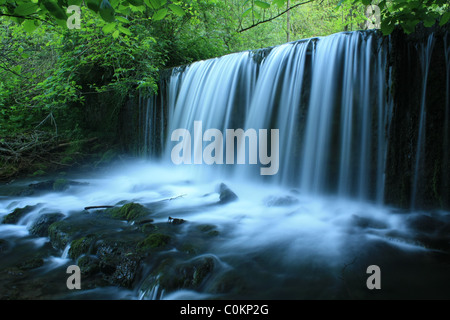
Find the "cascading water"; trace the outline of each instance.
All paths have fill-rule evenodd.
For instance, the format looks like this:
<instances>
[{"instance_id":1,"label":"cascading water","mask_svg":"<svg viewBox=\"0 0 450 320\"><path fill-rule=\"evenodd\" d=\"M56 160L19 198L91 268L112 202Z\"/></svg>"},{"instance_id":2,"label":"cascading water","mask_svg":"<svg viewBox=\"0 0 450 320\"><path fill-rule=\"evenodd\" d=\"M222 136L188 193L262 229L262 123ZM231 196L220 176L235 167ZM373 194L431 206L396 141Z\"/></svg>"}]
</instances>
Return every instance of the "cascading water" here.
<instances>
[{"instance_id":1,"label":"cascading water","mask_svg":"<svg viewBox=\"0 0 450 320\"><path fill-rule=\"evenodd\" d=\"M390 153L399 145L393 138L398 129L398 105L395 100L398 64L392 56L390 39L371 31L342 33L325 37L302 40L267 49L237 53L172 69L162 76L158 95L139 98L138 109L139 150L150 158L116 164L99 172L63 177L72 181L63 192L49 188L34 194L25 181L14 187L24 196L1 196L0 218L9 217L17 209L31 209L16 221L0 225L0 286L10 294L9 288L28 288L29 282L3 277L32 253L46 256L38 267L24 273L46 283L47 292L31 297L141 299L294 299L450 297L448 268L450 217L446 212L403 211L387 206L383 201L393 188L387 181L392 171L411 169L410 185L421 185L424 179L420 173L428 134L424 131L433 118L426 116L426 78L433 75L431 56L441 42L433 38L420 46L422 74L418 119L401 141L411 146L410 167L397 167ZM250 164L251 130L267 130L268 155L274 147L271 129L279 129L279 169L276 174L261 176L260 165ZM215 149L217 164L207 165L201 154L212 142L212 138L199 135L211 129L221 132L241 128L249 133L244 143L235 147L233 165L226 165L227 148ZM182 127L192 134L190 165L174 165L171 160L172 148L179 142L171 141L171 134ZM439 161L443 160L443 176L448 168L448 141L450 66L450 51L446 34L444 45L447 71L444 152L439 141ZM147 209L149 214L132 221L113 218L107 210L91 211L83 208L123 207L131 202ZM81 281L83 290L76 292L67 291L65 266L78 263L92 273ZM368 266L376 264L382 269L382 290L370 292L366 285ZM48 236L33 229L52 218L62 219L48 227ZM246 149L245 164L238 164L238 150ZM417 198L420 192L405 183L405 190ZM99 279L111 286L96 287ZM262 135L255 134L260 148ZM77 257L76 250L88 250ZM150 241L150 247L141 248Z\"/></svg>"},{"instance_id":2,"label":"cascading water","mask_svg":"<svg viewBox=\"0 0 450 320\"><path fill-rule=\"evenodd\" d=\"M194 136L194 121L201 121L204 129L214 128L223 132L227 129L280 129L279 141L280 171L271 181L299 188L302 192L315 194L330 193L382 202L384 189L383 179L385 166L387 137L390 118L390 98L386 89L386 71L387 51L374 33L338 33L329 37L304 40L275 47L259 62L258 53L244 52L192 64L181 71L174 69L168 85L167 101L168 111L168 131L159 135L154 132L153 137L165 136L165 160L169 162L174 142L170 140L170 133L179 128L187 129ZM258 171L251 166L229 166L225 168L214 166L215 173L222 171L250 179L257 179ZM191 163L199 164L203 148L208 144L200 140L194 142L193 159ZM148 118L147 122L152 123L153 118ZM246 148L242 145L235 148Z\"/></svg>"}]
</instances>

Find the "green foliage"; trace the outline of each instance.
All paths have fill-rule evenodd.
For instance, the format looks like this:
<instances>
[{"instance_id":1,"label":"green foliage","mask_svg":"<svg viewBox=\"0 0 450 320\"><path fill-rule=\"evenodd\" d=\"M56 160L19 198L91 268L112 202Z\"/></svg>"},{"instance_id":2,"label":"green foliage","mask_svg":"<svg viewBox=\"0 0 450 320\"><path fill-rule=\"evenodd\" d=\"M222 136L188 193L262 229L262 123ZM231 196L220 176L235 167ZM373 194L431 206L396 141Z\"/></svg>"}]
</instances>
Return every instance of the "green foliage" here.
<instances>
[{"instance_id":1,"label":"green foliage","mask_svg":"<svg viewBox=\"0 0 450 320\"><path fill-rule=\"evenodd\" d=\"M381 18L381 31L386 35L390 34L394 29L395 25L400 25L403 30L407 33L412 33L418 23L423 22L425 27L430 27L437 23L438 23L442 26L448 22L450 18L450 3L446 0L372 0L341 0L339 4L352 2L353 4L358 3L365 5L371 4L376 5L380 8Z\"/></svg>"}]
</instances>

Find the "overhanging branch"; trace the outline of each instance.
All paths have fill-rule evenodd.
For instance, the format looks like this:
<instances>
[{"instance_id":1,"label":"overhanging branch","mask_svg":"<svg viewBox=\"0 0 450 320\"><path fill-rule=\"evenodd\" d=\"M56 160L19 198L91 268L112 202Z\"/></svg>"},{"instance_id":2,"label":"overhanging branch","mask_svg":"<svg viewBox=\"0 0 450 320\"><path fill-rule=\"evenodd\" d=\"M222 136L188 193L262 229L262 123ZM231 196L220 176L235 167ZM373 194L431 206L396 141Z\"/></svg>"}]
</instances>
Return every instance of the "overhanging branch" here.
<instances>
[{"instance_id":1,"label":"overhanging branch","mask_svg":"<svg viewBox=\"0 0 450 320\"><path fill-rule=\"evenodd\" d=\"M302 2L294 5L290 7L282 12L268 19L260 21L249 26L250 27L243 28L237 31L239 33L241 33L257 26L263 23L269 22L283 15L289 11L290 10L302 5L312 2L317 1L315 0L310 0L308 1Z\"/></svg>"}]
</instances>

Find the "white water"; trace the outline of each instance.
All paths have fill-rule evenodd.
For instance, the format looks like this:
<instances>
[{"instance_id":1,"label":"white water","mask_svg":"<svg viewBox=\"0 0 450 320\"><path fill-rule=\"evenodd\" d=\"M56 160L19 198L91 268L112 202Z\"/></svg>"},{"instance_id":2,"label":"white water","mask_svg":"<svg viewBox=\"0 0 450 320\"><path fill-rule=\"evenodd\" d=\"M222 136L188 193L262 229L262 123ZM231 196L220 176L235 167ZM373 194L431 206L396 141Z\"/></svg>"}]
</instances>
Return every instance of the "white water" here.
<instances>
[{"instance_id":1,"label":"white water","mask_svg":"<svg viewBox=\"0 0 450 320\"><path fill-rule=\"evenodd\" d=\"M36 197L4 198L0 203L0 218L16 208L38 204L42 205L22 218L17 225L0 225L1 238L13 241L24 238L41 248L44 244L41 238L29 237L28 231L34 220L44 213L59 212L67 216L81 212L87 206L114 205L124 200L147 204L165 200L165 206L151 217L157 222L166 222L171 211L189 222L215 224L220 235L211 246L211 252L221 265L236 270L255 286L254 292L272 288L276 293L267 293L266 298L276 298L291 279L303 280L301 272L306 264L311 268L329 268L332 276L338 279L342 267L357 258L375 264L384 259L373 247L374 243L383 243L406 252L420 253L430 251L409 237L413 234L406 226L407 216L383 205L385 164L392 105L386 89L386 53L372 35L355 32L287 44L272 49L259 65L254 53L245 52L192 64L182 71L175 69L167 85L167 95L160 96L167 104L163 109L154 98L141 101L144 152L152 155L162 148L163 157L160 163L155 160L130 162L115 166L104 172L94 173L75 179L88 185L73 186L63 193L50 192ZM280 128L280 173L270 179L262 180L255 166L175 166L170 163L170 132L180 127L192 131L195 120L201 120L205 128L215 128L223 131L228 128ZM146 292L112 289L91 291L86 294L110 295L117 290L117 297L180 299L200 299L214 297L208 293L184 290L168 293L156 286ZM225 205L215 205L219 199L217 185L224 182L240 199ZM44 268L52 270L70 262L67 258L68 246L65 251L48 259ZM277 199L288 199L288 205L273 205ZM369 226L357 226L361 219L369 219ZM159 117L158 113L168 114L167 124ZM426 62L430 50L428 46L423 57ZM395 237L393 230L403 235ZM160 129L167 134L158 135ZM295 295L295 288L289 292Z\"/></svg>"},{"instance_id":2,"label":"white water","mask_svg":"<svg viewBox=\"0 0 450 320\"><path fill-rule=\"evenodd\" d=\"M186 129L194 136L194 121L201 121L204 129L219 129L223 135L226 129L279 129L279 172L274 176L265 178L273 183L299 188L302 192L317 195L329 193L382 203L384 195L384 175L392 104L386 88L386 60L386 50L372 33L343 33L285 44L271 49L263 59L261 52L242 52L218 58L194 63L181 70L175 69L160 95L165 104L163 115L167 117L167 126L159 134L147 127L158 126L161 120L154 115L154 111L162 107L154 98L149 99L143 115L147 116L144 128L144 150L155 150L162 146L163 159L170 163L171 150L177 142L171 141L171 133L177 129ZM220 173L255 180L259 179L260 162L258 165L215 165L197 170L210 170L214 176ZM208 143L192 141L193 164ZM240 145L235 150L241 150L249 147Z\"/></svg>"}]
</instances>

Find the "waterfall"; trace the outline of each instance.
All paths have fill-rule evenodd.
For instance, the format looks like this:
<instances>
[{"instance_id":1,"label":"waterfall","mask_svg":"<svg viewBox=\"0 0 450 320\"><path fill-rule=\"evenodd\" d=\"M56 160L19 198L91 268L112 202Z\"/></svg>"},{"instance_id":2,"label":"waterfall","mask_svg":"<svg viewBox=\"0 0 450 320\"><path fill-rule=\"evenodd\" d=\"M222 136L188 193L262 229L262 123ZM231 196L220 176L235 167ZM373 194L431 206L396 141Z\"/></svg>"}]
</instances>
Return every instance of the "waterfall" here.
<instances>
[{"instance_id":1,"label":"waterfall","mask_svg":"<svg viewBox=\"0 0 450 320\"><path fill-rule=\"evenodd\" d=\"M421 178L421 175L425 151L426 117L426 98L429 69L435 39L433 33L429 35L427 44L420 44L418 48L421 66L423 85L422 83L422 88L420 104L418 139L416 150L415 164L414 169L414 177L412 189L411 202L411 207L414 208L417 194L418 184Z\"/></svg>"},{"instance_id":2,"label":"waterfall","mask_svg":"<svg viewBox=\"0 0 450 320\"><path fill-rule=\"evenodd\" d=\"M190 166L212 175L264 181L294 187L304 194L329 194L383 204L385 195L389 138L394 109L392 94L392 64L389 60L390 38L383 38L375 31L341 32L330 36L301 40L266 49L240 52L172 69L161 85L158 95L139 102L144 124L144 152L150 156L159 152L164 160L170 164L172 148L179 142L171 140L171 133L178 129L187 129L193 140L187 145L193 148L187 155ZM415 156L414 160L410 195L413 202L417 195L424 155L426 116L426 83L435 36L430 35L427 43L418 45L423 81ZM258 171L264 164L255 165L251 143L262 137L251 133L249 129L269 131L279 129L279 171L273 176L261 176ZM221 132L224 140L228 129L242 129L246 135L234 147L234 158L239 150L245 150L246 164L227 165L225 154L227 150L224 144L218 144L221 148L215 150L215 165L204 165L201 152L219 136L210 134L203 136L204 131L211 129ZM447 95L446 129L448 133L448 96ZM268 146L269 151L273 141L267 136Z\"/></svg>"}]
</instances>

